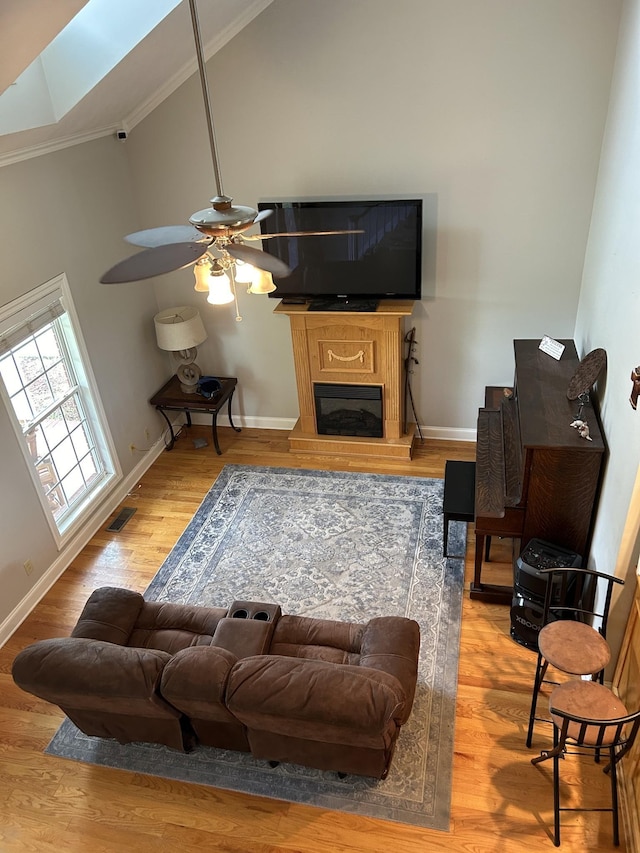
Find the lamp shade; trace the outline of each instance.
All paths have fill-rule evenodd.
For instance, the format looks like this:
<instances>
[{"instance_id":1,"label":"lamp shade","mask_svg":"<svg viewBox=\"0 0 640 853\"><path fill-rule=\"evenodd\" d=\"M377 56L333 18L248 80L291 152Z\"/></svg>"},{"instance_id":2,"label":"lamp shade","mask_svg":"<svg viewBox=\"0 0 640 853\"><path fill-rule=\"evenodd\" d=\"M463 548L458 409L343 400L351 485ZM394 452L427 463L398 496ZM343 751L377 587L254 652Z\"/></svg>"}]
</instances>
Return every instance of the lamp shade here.
<instances>
[{"instance_id":1,"label":"lamp shade","mask_svg":"<svg viewBox=\"0 0 640 853\"><path fill-rule=\"evenodd\" d=\"M251 284L248 289L248 293L255 294L263 294L270 293L276 290L276 285L274 284L272 276L270 272L255 268Z\"/></svg>"},{"instance_id":2,"label":"lamp shade","mask_svg":"<svg viewBox=\"0 0 640 853\"><path fill-rule=\"evenodd\" d=\"M181 306L179 307L166 309L155 315L154 320L158 347L164 350L176 352L188 350L201 344L207 337L201 318L197 310L190 306Z\"/></svg>"}]
</instances>

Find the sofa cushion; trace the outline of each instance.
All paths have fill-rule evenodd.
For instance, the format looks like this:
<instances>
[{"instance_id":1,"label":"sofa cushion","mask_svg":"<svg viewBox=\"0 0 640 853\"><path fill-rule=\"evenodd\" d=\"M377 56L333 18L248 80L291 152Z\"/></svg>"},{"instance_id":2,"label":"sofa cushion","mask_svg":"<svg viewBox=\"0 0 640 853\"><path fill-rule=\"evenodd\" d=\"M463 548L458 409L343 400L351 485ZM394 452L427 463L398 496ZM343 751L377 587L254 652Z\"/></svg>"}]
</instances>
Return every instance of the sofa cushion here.
<instances>
[{"instance_id":1,"label":"sofa cushion","mask_svg":"<svg viewBox=\"0 0 640 853\"><path fill-rule=\"evenodd\" d=\"M126 645L137 618L144 604L143 596L136 592L125 589L110 587L103 587L94 591L87 601L71 634L72 637L93 639Z\"/></svg>"},{"instance_id":2,"label":"sofa cushion","mask_svg":"<svg viewBox=\"0 0 640 853\"><path fill-rule=\"evenodd\" d=\"M255 729L298 738L371 747L379 747L391 742L397 730L396 720L404 716L405 696L400 682L393 676L378 670L349 665L339 666L326 661L294 659L280 656L266 655L239 660L230 673L226 694L227 708L250 730Z\"/></svg>"},{"instance_id":3,"label":"sofa cushion","mask_svg":"<svg viewBox=\"0 0 640 853\"><path fill-rule=\"evenodd\" d=\"M225 708L224 699L229 674L237 659L232 653L225 649L214 646L198 646L182 650L172 657L162 672L161 693L173 705L191 717L224 721L234 720L233 716Z\"/></svg>"},{"instance_id":4,"label":"sofa cushion","mask_svg":"<svg viewBox=\"0 0 640 853\"><path fill-rule=\"evenodd\" d=\"M276 624L270 650L273 655L321 660L342 664L358 664L361 645L365 626L360 624L288 615L283 615Z\"/></svg>"},{"instance_id":5,"label":"sofa cushion","mask_svg":"<svg viewBox=\"0 0 640 853\"><path fill-rule=\"evenodd\" d=\"M411 712L417 681L417 670L420 642L420 630L417 622L403 617L378 617L370 620L363 634L360 659L360 666L378 670L394 675L402 685L406 699L404 713L400 720L403 725Z\"/></svg>"},{"instance_id":6,"label":"sofa cushion","mask_svg":"<svg viewBox=\"0 0 640 853\"><path fill-rule=\"evenodd\" d=\"M165 652L124 647L112 643L82 638L58 638L36 642L23 650L15 658L12 672L15 682L23 689L61 707L100 711L108 710L122 714L138 714L144 716L179 716L178 712L166 703L158 693L162 670L171 657Z\"/></svg>"},{"instance_id":7,"label":"sofa cushion","mask_svg":"<svg viewBox=\"0 0 640 853\"><path fill-rule=\"evenodd\" d=\"M172 654L191 646L210 645L217 626L220 620L225 617L227 611L223 608L213 608L149 601L145 601L136 620L127 644L134 647L159 649Z\"/></svg>"}]
</instances>

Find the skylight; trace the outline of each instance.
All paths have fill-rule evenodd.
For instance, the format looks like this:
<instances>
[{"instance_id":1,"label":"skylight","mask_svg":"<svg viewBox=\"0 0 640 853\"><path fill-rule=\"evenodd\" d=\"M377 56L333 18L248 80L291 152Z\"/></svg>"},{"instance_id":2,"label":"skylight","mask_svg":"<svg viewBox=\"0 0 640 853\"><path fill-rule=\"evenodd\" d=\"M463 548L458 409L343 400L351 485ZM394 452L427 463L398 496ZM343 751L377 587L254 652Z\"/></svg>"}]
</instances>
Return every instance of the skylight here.
<instances>
[{"instance_id":1,"label":"skylight","mask_svg":"<svg viewBox=\"0 0 640 853\"><path fill-rule=\"evenodd\" d=\"M37 58L0 97L0 135L8 134L56 123L78 103L140 42L179 4L181 0L90 0Z\"/></svg>"}]
</instances>

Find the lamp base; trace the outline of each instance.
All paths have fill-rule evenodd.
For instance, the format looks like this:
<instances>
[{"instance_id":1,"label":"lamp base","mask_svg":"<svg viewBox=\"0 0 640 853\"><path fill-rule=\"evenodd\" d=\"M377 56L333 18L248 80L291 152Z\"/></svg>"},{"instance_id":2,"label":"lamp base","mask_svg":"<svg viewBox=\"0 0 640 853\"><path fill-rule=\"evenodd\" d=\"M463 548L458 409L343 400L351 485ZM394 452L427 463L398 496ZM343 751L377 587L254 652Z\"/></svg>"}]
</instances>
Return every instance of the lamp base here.
<instances>
[{"instance_id":1,"label":"lamp base","mask_svg":"<svg viewBox=\"0 0 640 853\"><path fill-rule=\"evenodd\" d=\"M184 393L191 394L197 393L197 386L202 373L198 365L193 362L182 364L176 369L176 374L180 382L181 389Z\"/></svg>"}]
</instances>

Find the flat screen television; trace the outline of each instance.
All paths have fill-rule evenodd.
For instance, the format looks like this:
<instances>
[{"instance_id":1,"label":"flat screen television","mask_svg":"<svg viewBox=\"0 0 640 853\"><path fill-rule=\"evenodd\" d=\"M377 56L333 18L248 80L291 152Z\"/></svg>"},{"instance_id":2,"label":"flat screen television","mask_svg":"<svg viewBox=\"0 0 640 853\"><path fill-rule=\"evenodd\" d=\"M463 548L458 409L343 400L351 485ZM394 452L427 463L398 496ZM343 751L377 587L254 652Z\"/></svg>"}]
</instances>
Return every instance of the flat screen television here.
<instances>
[{"instance_id":1,"label":"flat screen television","mask_svg":"<svg viewBox=\"0 0 640 853\"><path fill-rule=\"evenodd\" d=\"M263 240L262 249L285 261L292 271L289 276L275 279L277 289L268 295L289 302L310 302L311 306L336 310L364 305L364 309L382 299L421 299L422 243L422 199L352 200L295 200L261 201L258 205L259 210L272 209L274 214L261 221L261 233L336 231L349 231L353 233L332 235L278 236Z\"/></svg>"}]
</instances>

